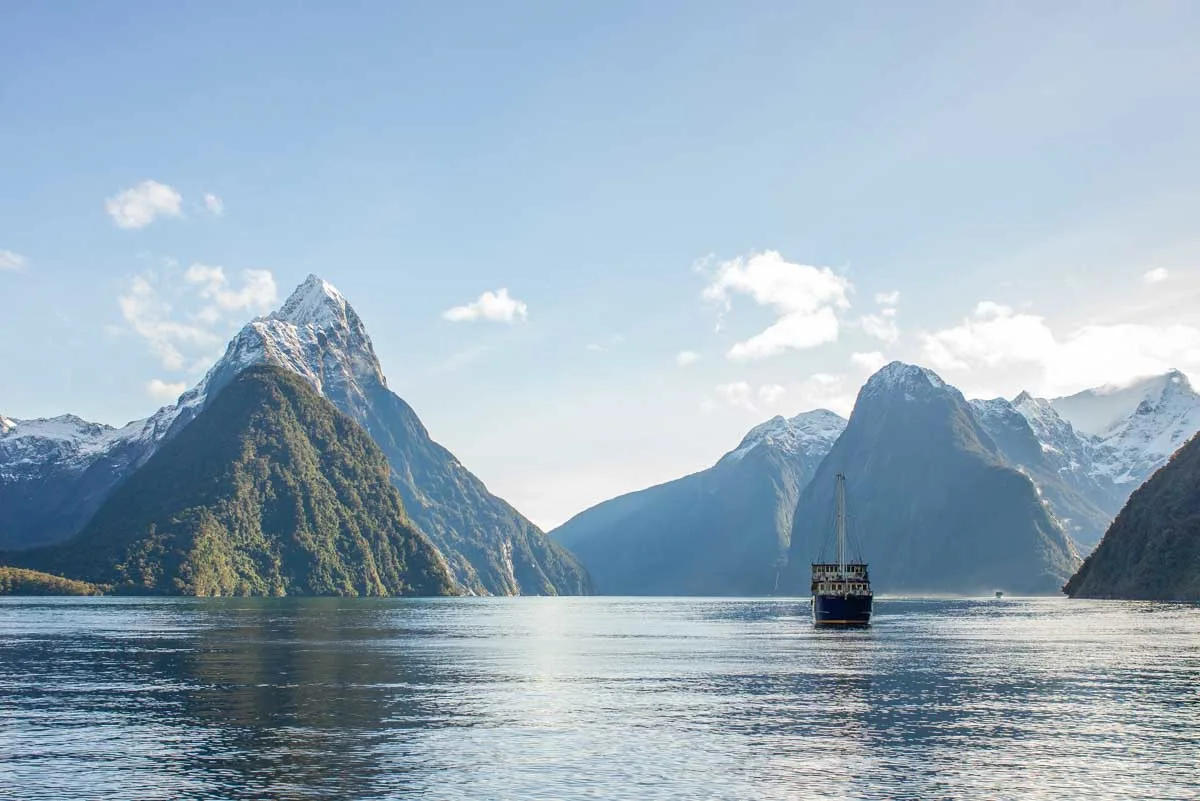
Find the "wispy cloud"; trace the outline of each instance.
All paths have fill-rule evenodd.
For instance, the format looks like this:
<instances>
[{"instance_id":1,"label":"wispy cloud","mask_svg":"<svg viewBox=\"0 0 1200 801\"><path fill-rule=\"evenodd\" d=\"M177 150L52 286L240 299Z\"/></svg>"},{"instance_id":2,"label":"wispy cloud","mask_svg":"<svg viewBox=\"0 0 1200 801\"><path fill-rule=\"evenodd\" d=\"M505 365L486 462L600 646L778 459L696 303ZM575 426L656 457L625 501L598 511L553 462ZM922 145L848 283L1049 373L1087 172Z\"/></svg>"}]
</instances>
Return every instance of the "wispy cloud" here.
<instances>
[{"instance_id":1,"label":"wispy cloud","mask_svg":"<svg viewBox=\"0 0 1200 801\"><path fill-rule=\"evenodd\" d=\"M146 386L146 390L150 396L159 401L166 402L171 402L178 398L187 388L187 383L182 381L178 382L167 382L155 377Z\"/></svg>"},{"instance_id":2,"label":"wispy cloud","mask_svg":"<svg viewBox=\"0 0 1200 801\"><path fill-rule=\"evenodd\" d=\"M182 196L177 190L170 186L151 180L146 180L133 187L122 190L112 197L107 199L105 204L107 212L118 227L128 229L140 229L146 227L159 217L177 217L181 215Z\"/></svg>"},{"instance_id":3,"label":"wispy cloud","mask_svg":"<svg viewBox=\"0 0 1200 801\"><path fill-rule=\"evenodd\" d=\"M985 375L993 382L1017 373L1037 390L1053 394L1073 392L1087 387L1121 382L1175 368L1192 369L1200 368L1200 328L1184 324L1160 325L1125 323L1082 326L1063 335L1055 334L1042 317L989 301L981 301L972 315L955 326L923 335L923 355L934 368L954 373L956 382L969 384L970 378Z\"/></svg>"},{"instance_id":4,"label":"wispy cloud","mask_svg":"<svg viewBox=\"0 0 1200 801\"><path fill-rule=\"evenodd\" d=\"M223 200L217 195L207 192L204 196L204 204L207 211L214 216L219 217L223 216L225 212L225 208Z\"/></svg>"},{"instance_id":5,"label":"wispy cloud","mask_svg":"<svg viewBox=\"0 0 1200 801\"><path fill-rule=\"evenodd\" d=\"M1169 277L1169 272L1166 268L1161 267L1150 270L1143 274L1142 279L1144 283L1151 284L1156 284L1166 281Z\"/></svg>"},{"instance_id":6,"label":"wispy cloud","mask_svg":"<svg viewBox=\"0 0 1200 801\"><path fill-rule=\"evenodd\" d=\"M880 351L874 351L870 352L856 352L851 355L851 362L869 373L874 373L884 366L887 362L886 357Z\"/></svg>"},{"instance_id":7,"label":"wispy cloud","mask_svg":"<svg viewBox=\"0 0 1200 801\"><path fill-rule=\"evenodd\" d=\"M685 350L677 353L675 359L677 366L682 367L686 367L694 364L700 360L700 354L694 351Z\"/></svg>"},{"instance_id":8,"label":"wispy cloud","mask_svg":"<svg viewBox=\"0 0 1200 801\"><path fill-rule=\"evenodd\" d=\"M0 250L0 271L16 271L24 269L28 263L27 259L23 256L17 253L6 250Z\"/></svg>"},{"instance_id":9,"label":"wispy cloud","mask_svg":"<svg viewBox=\"0 0 1200 801\"><path fill-rule=\"evenodd\" d=\"M768 406L772 406L776 403L786 394L787 390L783 386L776 384L767 384L759 387L758 392L758 396L762 402Z\"/></svg>"},{"instance_id":10,"label":"wispy cloud","mask_svg":"<svg viewBox=\"0 0 1200 801\"><path fill-rule=\"evenodd\" d=\"M266 312L278 300L274 277L266 270L243 270L241 288L232 288L221 267L194 264L181 274L173 265L134 276L118 299L122 315L131 330L144 339L165 370L180 371L211 358L233 328L242 323L246 312Z\"/></svg>"},{"instance_id":11,"label":"wispy cloud","mask_svg":"<svg viewBox=\"0 0 1200 801\"><path fill-rule=\"evenodd\" d=\"M442 315L444 319L455 322L487 321L509 323L527 320L528 314L527 304L510 296L506 288L501 288L495 291L485 291L476 301L446 310Z\"/></svg>"},{"instance_id":12,"label":"wispy cloud","mask_svg":"<svg viewBox=\"0 0 1200 801\"><path fill-rule=\"evenodd\" d=\"M866 334L889 345L896 343L899 339L900 333L896 318L900 292L896 291L875 294L875 302L881 307L876 314L863 315L859 320L859 325Z\"/></svg>"},{"instance_id":13,"label":"wispy cloud","mask_svg":"<svg viewBox=\"0 0 1200 801\"><path fill-rule=\"evenodd\" d=\"M756 413L757 409L753 402L753 391L749 383L741 381L716 385L715 390L717 396L732 406Z\"/></svg>"},{"instance_id":14,"label":"wispy cloud","mask_svg":"<svg viewBox=\"0 0 1200 801\"><path fill-rule=\"evenodd\" d=\"M184 275L187 282L198 286L200 297L211 301L217 310L228 311L250 310L262 313L271 309L278 301L278 289L272 273L266 270L245 270L242 274L242 286L238 290L231 287L222 267L195 263L188 268Z\"/></svg>"},{"instance_id":15,"label":"wispy cloud","mask_svg":"<svg viewBox=\"0 0 1200 801\"><path fill-rule=\"evenodd\" d=\"M720 305L723 314L730 310L733 295L746 294L759 305L770 308L777 316L776 321L763 331L732 346L727 357L736 360L753 360L766 358L791 350L810 348L837 340L839 331L838 312L849 307L848 295L852 288L850 282L827 267L818 267L788 262L777 251L764 251L719 264L703 294L704 299Z\"/></svg>"}]
</instances>

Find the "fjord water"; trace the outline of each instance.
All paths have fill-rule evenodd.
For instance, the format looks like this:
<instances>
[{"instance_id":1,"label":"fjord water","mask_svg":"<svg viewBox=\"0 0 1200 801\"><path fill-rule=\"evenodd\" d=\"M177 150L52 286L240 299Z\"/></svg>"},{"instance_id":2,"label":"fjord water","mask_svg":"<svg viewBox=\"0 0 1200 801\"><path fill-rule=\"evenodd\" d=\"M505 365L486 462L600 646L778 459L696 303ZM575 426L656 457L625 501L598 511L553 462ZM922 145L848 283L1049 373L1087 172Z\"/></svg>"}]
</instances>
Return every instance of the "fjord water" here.
<instances>
[{"instance_id":1,"label":"fjord water","mask_svg":"<svg viewBox=\"0 0 1200 801\"><path fill-rule=\"evenodd\" d=\"M397 600L7 599L0 599L0 796L31 799L106 798L748 799L819 798L1197 798L1200 783L1200 608L1186 606L1057 600L878 600L872 629L816 632L807 619L807 600L556 598Z\"/></svg>"}]
</instances>

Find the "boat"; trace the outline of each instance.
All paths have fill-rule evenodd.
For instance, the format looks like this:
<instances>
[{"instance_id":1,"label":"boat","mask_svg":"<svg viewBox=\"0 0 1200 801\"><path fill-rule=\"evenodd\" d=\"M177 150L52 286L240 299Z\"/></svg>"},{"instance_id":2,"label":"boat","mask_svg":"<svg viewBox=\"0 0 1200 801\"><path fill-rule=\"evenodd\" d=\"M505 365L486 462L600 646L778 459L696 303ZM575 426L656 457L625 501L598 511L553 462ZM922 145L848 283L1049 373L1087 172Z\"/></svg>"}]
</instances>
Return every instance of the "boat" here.
<instances>
[{"instance_id":1,"label":"boat","mask_svg":"<svg viewBox=\"0 0 1200 801\"><path fill-rule=\"evenodd\" d=\"M845 475L840 473L836 475L836 519L837 561L833 563L812 563L812 615L814 626L865 626L869 624L872 612L873 600L867 562L846 562L846 524Z\"/></svg>"},{"instance_id":2,"label":"boat","mask_svg":"<svg viewBox=\"0 0 1200 801\"><path fill-rule=\"evenodd\" d=\"M998 599L1002 599L1004 593L1001 591L995 591L995 598Z\"/></svg>"}]
</instances>

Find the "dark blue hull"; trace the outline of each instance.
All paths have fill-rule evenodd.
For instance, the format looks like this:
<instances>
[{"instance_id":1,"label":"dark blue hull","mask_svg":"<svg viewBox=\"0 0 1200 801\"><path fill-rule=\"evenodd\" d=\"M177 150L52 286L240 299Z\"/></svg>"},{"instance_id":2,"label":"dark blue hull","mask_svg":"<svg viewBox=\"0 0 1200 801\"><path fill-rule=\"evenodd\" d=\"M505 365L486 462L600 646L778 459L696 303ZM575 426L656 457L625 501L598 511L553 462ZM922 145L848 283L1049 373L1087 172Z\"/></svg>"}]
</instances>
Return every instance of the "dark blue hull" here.
<instances>
[{"instance_id":1,"label":"dark blue hull","mask_svg":"<svg viewBox=\"0 0 1200 801\"><path fill-rule=\"evenodd\" d=\"M871 596L813 595L812 600L812 612L814 625L867 625L870 621L873 600Z\"/></svg>"}]
</instances>

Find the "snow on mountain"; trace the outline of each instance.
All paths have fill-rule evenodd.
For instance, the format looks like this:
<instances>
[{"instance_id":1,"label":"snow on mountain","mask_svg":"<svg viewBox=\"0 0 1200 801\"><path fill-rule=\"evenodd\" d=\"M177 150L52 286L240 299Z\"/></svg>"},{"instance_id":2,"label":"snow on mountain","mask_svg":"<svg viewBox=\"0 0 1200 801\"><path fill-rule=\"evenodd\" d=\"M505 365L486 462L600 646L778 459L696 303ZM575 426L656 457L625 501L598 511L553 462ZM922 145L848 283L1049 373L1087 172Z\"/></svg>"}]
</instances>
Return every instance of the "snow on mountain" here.
<instances>
[{"instance_id":1,"label":"snow on mountain","mask_svg":"<svg viewBox=\"0 0 1200 801\"><path fill-rule=\"evenodd\" d=\"M4 420L0 436L0 547L27 548L68 538L82 528L113 488L152 456L159 445L191 422L238 373L252 364L273 363L301 376L341 411L357 421L378 442L392 466L392 478L414 523L441 549L461 587L468 592L498 594L574 594L589 591L590 581L573 557L487 488L450 453L431 439L416 413L389 389L363 322L335 287L311 274L277 311L247 323L199 383L149 418L115 429L68 417L47 421Z\"/></svg>"},{"instance_id":2,"label":"snow on mountain","mask_svg":"<svg viewBox=\"0 0 1200 801\"><path fill-rule=\"evenodd\" d=\"M224 356L211 370L204 383L218 389L232 376L249 364L264 362L275 363L305 378L321 395L342 398L357 410L366 403L365 392L368 386L376 385L386 387L386 381L364 324L337 289L317 276L311 274L292 294L279 310L248 323L231 342Z\"/></svg>"},{"instance_id":3,"label":"snow on mountain","mask_svg":"<svg viewBox=\"0 0 1200 801\"><path fill-rule=\"evenodd\" d=\"M1056 510L1084 545L1094 544L1135 489L1164 464L1200 427L1200 398L1181 372L1173 371L1120 388L1104 387L1049 401L1023 392L1010 402L1004 399L971 402L979 420L1002 448L1006 459L1024 468L1050 495ZM1041 452L1031 451L1012 416L1015 412L1024 419Z\"/></svg>"},{"instance_id":4,"label":"snow on mountain","mask_svg":"<svg viewBox=\"0 0 1200 801\"><path fill-rule=\"evenodd\" d=\"M942 389L947 387L944 381L935 373L927 368L898 361L893 361L879 370L869 378L862 391L869 394L890 392L898 387L914 387L918 388L925 384L935 389Z\"/></svg>"},{"instance_id":5,"label":"snow on mountain","mask_svg":"<svg viewBox=\"0 0 1200 801\"><path fill-rule=\"evenodd\" d=\"M736 449L727 454L722 460L739 460L754 449L761 446L770 447L790 455L804 455L816 453L826 454L845 427L848 421L833 412L823 409L818 409L788 418L777 416L751 429Z\"/></svg>"},{"instance_id":6,"label":"snow on mountain","mask_svg":"<svg viewBox=\"0 0 1200 801\"><path fill-rule=\"evenodd\" d=\"M1178 370L1171 370L1161 375L1147 377L1126 385L1108 385L1083 391L1070 396L1053 399L1049 401L1057 413L1072 424L1076 430L1092 436L1103 437L1115 426L1135 414L1144 401L1157 402L1172 387L1194 395L1186 376Z\"/></svg>"},{"instance_id":7,"label":"snow on mountain","mask_svg":"<svg viewBox=\"0 0 1200 801\"><path fill-rule=\"evenodd\" d=\"M1141 382L1128 389L1138 389L1138 393L1128 393L1126 397L1140 398L1132 412L1112 422L1097 435L1098 445L1094 461L1096 474L1106 476L1131 491L1143 482L1200 429L1200 395L1193 390L1186 376L1178 371Z\"/></svg>"}]
</instances>

